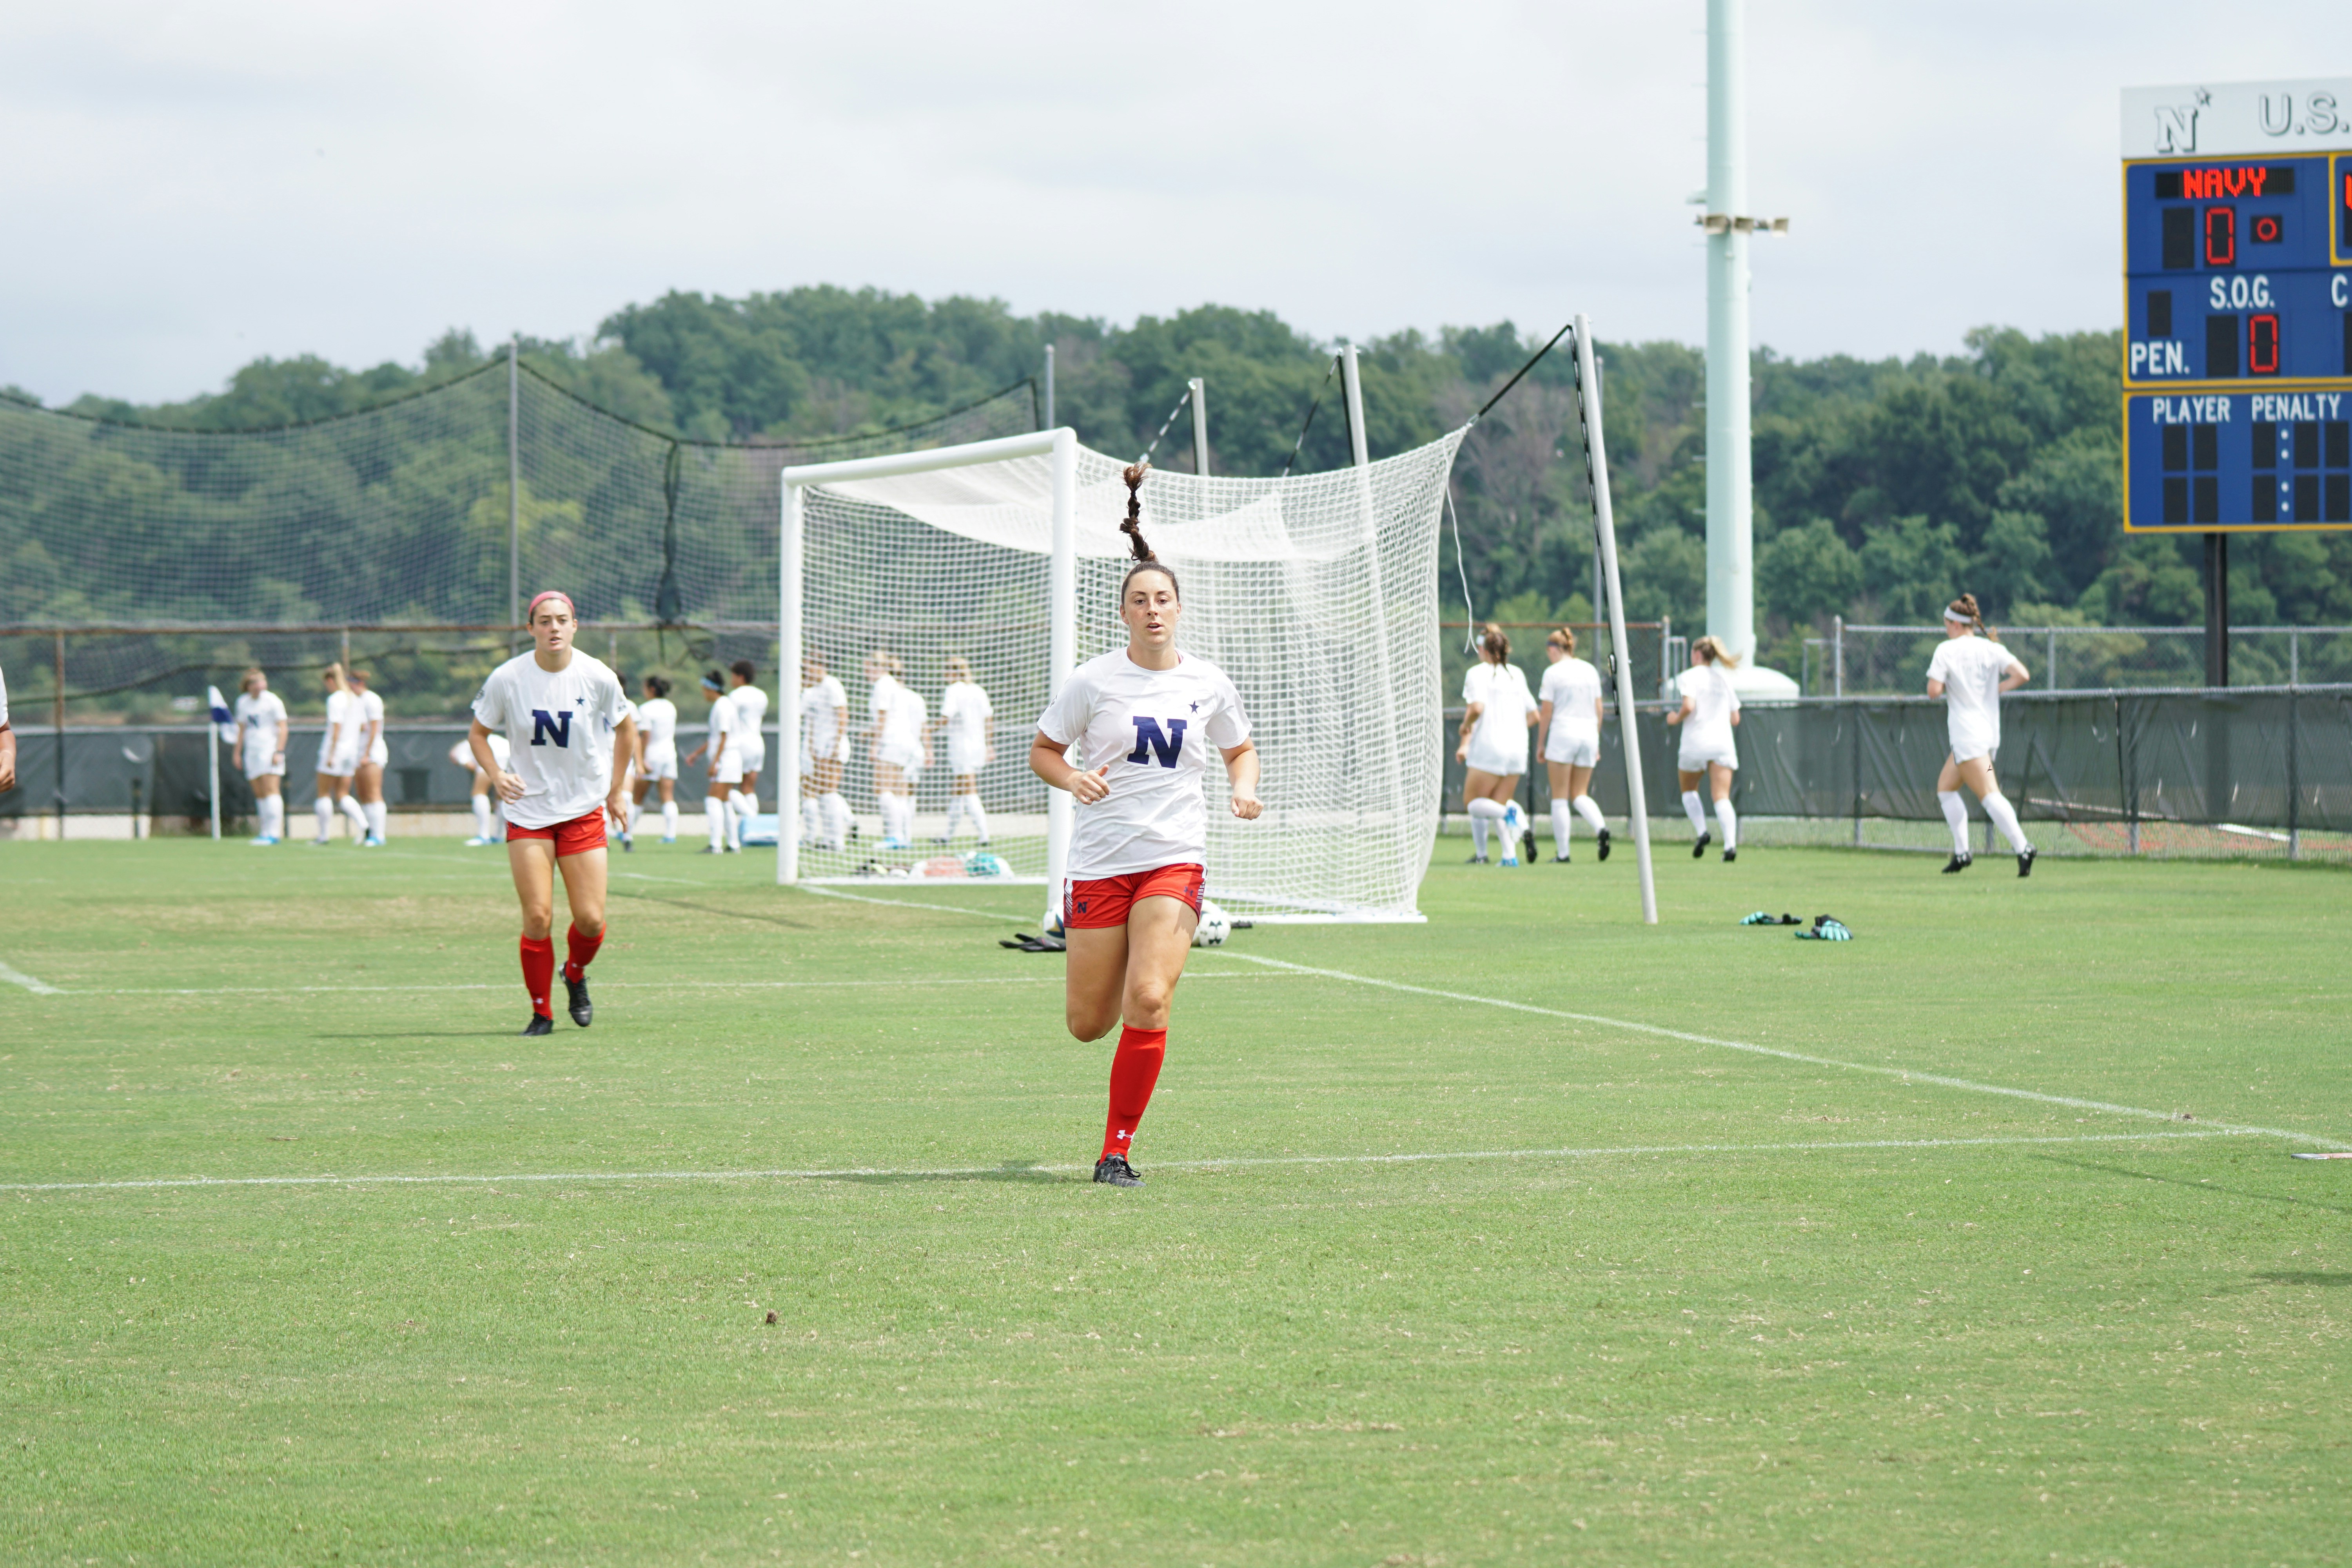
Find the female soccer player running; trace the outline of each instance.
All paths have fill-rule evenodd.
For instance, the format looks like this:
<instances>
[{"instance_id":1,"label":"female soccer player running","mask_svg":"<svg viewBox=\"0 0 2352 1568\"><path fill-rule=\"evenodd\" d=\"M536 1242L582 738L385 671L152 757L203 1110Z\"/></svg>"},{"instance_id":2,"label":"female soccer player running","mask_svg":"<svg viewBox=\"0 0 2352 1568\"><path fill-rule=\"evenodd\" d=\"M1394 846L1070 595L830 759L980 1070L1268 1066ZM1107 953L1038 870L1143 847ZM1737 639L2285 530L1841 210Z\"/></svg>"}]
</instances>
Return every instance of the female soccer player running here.
<instances>
[{"instance_id":1,"label":"female soccer player running","mask_svg":"<svg viewBox=\"0 0 2352 1568\"><path fill-rule=\"evenodd\" d=\"M676 744L677 715L676 706L667 699L671 683L659 676L646 676L641 686L645 700L637 708L637 759L632 788L631 833L635 832L637 816L651 788L658 783L663 826L661 843L675 843L679 812L674 793L679 765Z\"/></svg>"},{"instance_id":2,"label":"female soccer player running","mask_svg":"<svg viewBox=\"0 0 2352 1568\"><path fill-rule=\"evenodd\" d=\"M367 817L349 791L362 753L361 708L356 695L349 689L341 665L331 663L320 674L326 689L326 727L321 736L316 765L316 795L313 806L319 826L314 847L329 845L331 826L338 808L352 820L363 844L368 832Z\"/></svg>"},{"instance_id":3,"label":"female soccer player running","mask_svg":"<svg viewBox=\"0 0 2352 1568\"><path fill-rule=\"evenodd\" d=\"M986 692L973 681L968 662L959 654L949 658L943 668L947 682L941 697L940 715L926 732L927 744L935 731L945 729L952 784L945 830L936 842L945 845L952 844L961 816L970 816L982 847L989 846L988 822L980 799L978 773L992 761L993 710Z\"/></svg>"},{"instance_id":4,"label":"female soccer player running","mask_svg":"<svg viewBox=\"0 0 2352 1568\"><path fill-rule=\"evenodd\" d=\"M740 845L731 830L735 815L729 804L741 779L742 752L740 740L740 714L718 671L712 670L701 677L700 687L709 709L707 741L687 755L688 764L709 753L704 806L709 842L701 853L716 854L738 852Z\"/></svg>"},{"instance_id":5,"label":"female soccer player running","mask_svg":"<svg viewBox=\"0 0 2352 1568\"><path fill-rule=\"evenodd\" d=\"M353 774L352 793L360 805L367 827L362 847L383 847L389 815L383 791L384 771L389 762L388 745L383 736L384 705L383 699L370 689L371 673L356 668L348 673L348 682L360 708L362 758Z\"/></svg>"},{"instance_id":6,"label":"female soccer player running","mask_svg":"<svg viewBox=\"0 0 2352 1568\"><path fill-rule=\"evenodd\" d=\"M1691 667L1680 679L1681 707L1666 716L1667 724L1683 726L1678 761L1678 780L1684 806L1696 832L1693 858L1702 858L1711 840L1698 789L1703 781L1710 786L1717 820L1723 833L1725 864L1737 860L1737 816L1728 796L1738 763L1732 730L1740 722L1740 702L1727 670L1738 661L1713 636L1704 636L1691 647Z\"/></svg>"},{"instance_id":7,"label":"female soccer player running","mask_svg":"<svg viewBox=\"0 0 2352 1568\"><path fill-rule=\"evenodd\" d=\"M1932 658L1927 674L1927 694L1947 703L1950 750L1937 780L1938 800L1953 837L1954 851L1943 872L1958 873L1973 863L1968 840L1966 806L1958 786L1964 780L2015 852L2020 878L2028 877L2038 852L2025 837L2014 809L2000 791L1992 769L2000 737L1999 697L2027 683L2031 673L1984 625L1976 599L1965 593L1944 611L1945 641Z\"/></svg>"},{"instance_id":8,"label":"female soccer player running","mask_svg":"<svg viewBox=\"0 0 2352 1568\"><path fill-rule=\"evenodd\" d=\"M920 697L898 679L903 668L896 656L879 648L866 657L865 671L870 683L869 711L872 722L867 734L877 800L885 835L878 847L884 850L910 848L914 841L915 775L931 761L925 735L926 707Z\"/></svg>"},{"instance_id":9,"label":"female soccer player running","mask_svg":"<svg viewBox=\"0 0 2352 1568\"><path fill-rule=\"evenodd\" d=\"M1597 764L1602 713L1601 679L1593 665L1575 657L1576 638L1572 628L1559 626L1548 636L1546 652L1550 663L1539 688L1539 752L1547 763L1551 797L1550 814L1558 863L1569 863L1572 816L1580 816L1596 831L1599 860L1609 858L1612 839L1603 816L1589 794L1590 780Z\"/></svg>"},{"instance_id":10,"label":"female soccer player running","mask_svg":"<svg viewBox=\"0 0 2352 1568\"><path fill-rule=\"evenodd\" d=\"M1475 842L1471 864L1486 864L1486 843L1490 824L1502 829L1501 865L1513 868L1518 864L1518 847L1526 826L1515 795L1527 767L1528 733L1539 710L1523 671L1508 661L1509 639L1497 625L1487 623L1480 643L1481 662L1466 672L1463 690L1465 708L1454 758L1465 763L1465 804Z\"/></svg>"},{"instance_id":11,"label":"female soccer player running","mask_svg":"<svg viewBox=\"0 0 2352 1568\"><path fill-rule=\"evenodd\" d=\"M289 727L288 711L282 700L268 689L267 674L257 666L245 671L234 711L239 760L256 798L258 832L251 843L263 846L281 843L285 833L285 804L281 789Z\"/></svg>"},{"instance_id":12,"label":"female soccer player running","mask_svg":"<svg viewBox=\"0 0 2352 1568\"><path fill-rule=\"evenodd\" d=\"M812 647L803 654L801 706L802 842L811 846L822 841L836 853L845 848L852 825L850 810L841 792L844 768L850 755L846 692L839 680L827 673L822 654Z\"/></svg>"},{"instance_id":13,"label":"female soccer player running","mask_svg":"<svg viewBox=\"0 0 2352 1568\"><path fill-rule=\"evenodd\" d=\"M1107 1132L1093 1180L1122 1187L1142 1184L1129 1162L1133 1137L1163 1062L1172 992L1181 974L1199 918L1205 861L1204 742L1222 754L1230 781L1230 810L1243 821L1257 818L1259 764L1235 688L1221 670L1173 646L1182 605L1173 572L1157 562L1139 531L1139 487L1149 468L1140 462L1124 470L1130 495L1125 524L1134 559L1120 589L1119 614L1130 635L1128 647L1092 658L1074 671L1041 718L1028 761L1034 773L1078 802L1062 911L1067 949L1066 1017L1068 1029L1080 1041L1098 1040L1116 1021L1124 1023L1111 1068ZM1066 752L1076 742L1089 768L1072 764Z\"/></svg>"},{"instance_id":14,"label":"female soccer player running","mask_svg":"<svg viewBox=\"0 0 2352 1568\"><path fill-rule=\"evenodd\" d=\"M572 1021L585 1028L593 1017L584 973L604 939L607 874L606 823L622 824L628 797L619 759L635 753L635 735L621 684L608 666L572 647L577 617L568 595L547 591L531 599L526 616L535 647L494 669L475 700L468 742L478 767L496 775L496 787L507 811L509 867L523 912L520 958L533 1012L523 1036L545 1036L552 1031L550 998L555 966L551 939L554 875L560 868L572 916L563 973ZM488 742L498 732L508 739L514 772L499 766Z\"/></svg>"}]
</instances>

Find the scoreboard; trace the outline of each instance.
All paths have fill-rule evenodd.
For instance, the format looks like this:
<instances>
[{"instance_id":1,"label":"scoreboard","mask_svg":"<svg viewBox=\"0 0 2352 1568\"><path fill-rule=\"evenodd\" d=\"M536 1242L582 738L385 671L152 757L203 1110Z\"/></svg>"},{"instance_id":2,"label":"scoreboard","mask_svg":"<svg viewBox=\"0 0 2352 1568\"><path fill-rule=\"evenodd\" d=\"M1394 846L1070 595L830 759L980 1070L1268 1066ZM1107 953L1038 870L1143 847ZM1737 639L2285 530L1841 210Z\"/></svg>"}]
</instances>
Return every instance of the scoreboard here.
<instances>
[{"instance_id":1,"label":"scoreboard","mask_svg":"<svg viewBox=\"0 0 2352 1568\"><path fill-rule=\"evenodd\" d=\"M2352 528L2352 79L2134 89L2124 94L2123 220L2126 321L2124 378L2125 524L2132 531Z\"/></svg>"}]
</instances>

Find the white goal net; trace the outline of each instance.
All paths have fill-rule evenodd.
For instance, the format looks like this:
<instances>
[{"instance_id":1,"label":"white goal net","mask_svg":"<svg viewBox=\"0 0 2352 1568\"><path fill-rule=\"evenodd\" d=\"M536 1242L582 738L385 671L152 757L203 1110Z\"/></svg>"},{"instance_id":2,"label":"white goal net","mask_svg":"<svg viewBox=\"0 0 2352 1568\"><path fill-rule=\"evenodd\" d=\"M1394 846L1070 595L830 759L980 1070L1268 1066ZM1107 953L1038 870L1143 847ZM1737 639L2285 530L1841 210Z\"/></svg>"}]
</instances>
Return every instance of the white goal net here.
<instances>
[{"instance_id":1,"label":"white goal net","mask_svg":"<svg viewBox=\"0 0 2352 1568\"><path fill-rule=\"evenodd\" d=\"M1128 560L1122 460L1080 447L1066 429L923 452L784 470L783 691L799 689L794 644L845 688L850 731L838 789L852 815L849 834L836 847L838 807L804 830L793 785L799 704L782 700L779 879L832 882L881 879L1051 880L1060 873L1071 801L1033 775L1025 760L1037 719L1067 668L1125 642L1115 603ZM1370 466L1291 479L1202 478L1155 468L1143 489L1143 531L1179 577L1185 608L1178 645L1221 666L1241 691L1262 761L1263 817L1244 825L1223 809L1222 768L1209 768L1208 894L1234 913L1259 919L1411 920L1436 825L1441 762L1436 564L1439 517L1459 433ZM983 849L969 815L949 819L954 777L944 731L931 736L931 762L916 776L912 844L883 847L869 707L877 655L938 719L950 659L961 659L993 707L993 752L975 774L989 839Z\"/></svg>"}]
</instances>

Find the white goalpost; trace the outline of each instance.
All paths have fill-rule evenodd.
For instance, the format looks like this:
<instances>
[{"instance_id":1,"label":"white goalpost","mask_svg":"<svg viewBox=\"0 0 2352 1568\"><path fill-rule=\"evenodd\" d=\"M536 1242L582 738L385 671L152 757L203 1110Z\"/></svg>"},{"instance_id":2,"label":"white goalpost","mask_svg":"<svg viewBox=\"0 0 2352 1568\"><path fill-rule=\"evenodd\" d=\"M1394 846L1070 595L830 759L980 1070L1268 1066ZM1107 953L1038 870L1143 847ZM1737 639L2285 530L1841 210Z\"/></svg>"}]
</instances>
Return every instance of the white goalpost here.
<instances>
[{"instance_id":1,"label":"white goalpost","mask_svg":"<svg viewBox=\"0 0 2352 1568\"><path fill-rule=\"evenodd\" d=\"M779 882L1060 883L1072 822L1072 800L1031 774L1026 757L1037 716L1076 663L1124 644L1115 597L1126 564L1124 460L1082 447L1069 428L955 447L782 469ZM1143 531L1178 576L1185 606L1178 647L1221 666L1239 688L1263 761L1261 820L1241 825L1222 810L1222 768L1210 768L1209 894L1233 913L1262 921L1418 921L1417 892L1437 827L1442 762L1436 560L1439 517L1460 430L1419 449L1333 472L1277 479L1208 477L1155 469L1143 489ZM956 788L942 732L913 785L917 825L911 847L878 846L868 728L869 668L893 666L937 720L950 660L967 668L993 707L992 754L974 774L988 840L949 812ZM801 695L807 657L845 689L850 740L841 791L855 820L838 847L824 812L803 842Z\"/></svg>"}]
</instances>

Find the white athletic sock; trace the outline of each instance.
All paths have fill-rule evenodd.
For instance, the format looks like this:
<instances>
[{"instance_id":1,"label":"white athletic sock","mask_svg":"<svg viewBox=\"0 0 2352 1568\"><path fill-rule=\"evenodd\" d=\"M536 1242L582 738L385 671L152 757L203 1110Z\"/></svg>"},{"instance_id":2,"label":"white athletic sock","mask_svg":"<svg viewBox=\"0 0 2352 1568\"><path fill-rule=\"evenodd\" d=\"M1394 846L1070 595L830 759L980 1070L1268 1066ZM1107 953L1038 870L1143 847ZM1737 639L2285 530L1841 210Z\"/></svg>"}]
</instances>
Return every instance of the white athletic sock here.
<instances>
[{"instance_id":1,"label":"white athletic sock","mask_svg":"<svg viewBox=\"0 0 2352 1568\"><path fill-rule=\"evenodd\" d=\"M284 827L284 802L282 796L273 795L261 798L258 803L259 821L262 836L282 839Z\"/></svg>"},{"instance_id":2,"label":"white athletic sock","mask_svg":"<svg viewBox=\"0 0 2352 1568\"><path fill-rule=\"evenodd\" d=\"M662 805L663 831L665 838L675 838L677 831L679 816L678 807L675 800L666 800Z\"/></svg>"},{"instance_id":3,"label":"white athletic sock","mask_svg":"<svg viewBox=\"0 0 2352 1568\"><path fill-rule=\"evenodd\" d=\"M730 816L723 801L716 797L706 796L704 805L709 848L715 852L724 850Z\"/></svg>"},{"instance_id":4,"label":"white athletic sock","mask_svg":"<svg viewBox=\"0 0 2352 1568\"><path fill-rule=\"evenodd\" d=\"M837 791L825 793L821 798L828 826L827 837L831 847L837 851L845 847L851 824L851 813L844 797Z\"/></svg>"},{"instance_id":5,"label":"white athletic sock","mask_svg":"<svg viewBox=\"0 0 2352 1568\"><path fill-rule=\"evenodd\" d=\"M1715 813L1721 830L1723 849L1729 851L1737 848L1737 815L1729 799L1727 797L1715 802Z\"/></svg>"},{"instance_id":6,"label":"white athletic sock","mask_svg":"<svg viewBox=\"0 0 2352 1568\"><path fill-rule=\"evenodd\" d=\"M903 795L887 794L878 796L884 820L885 835L895 839L910 841L912 837L912 803Z\"/></svg>"},{"instance_id":7,"label":"white athletic sock","mask_svg":"<svg viewBox=\"0 0 2352 1568\"><path fill-rule=\"evenodd\" d=\"M1550 816L1557 856L1566 857L1570 850L1573 816L1570 804L1565 800L1555 797L1550 805Z\"/></svg>"},{"instance_id":8,"label":"white athletic sock","mask_svg":"<svg viewBox=\"0 0 2352 1568\"><path fill-rule=\"evenodd\" d=\"M331 797L320 795L314 800L314 811L317 820L318 829L317 837L322 841L329 837L334 816L334 805Z\"/></svg>"},{"instance_id":9,"label":"white athletic sock","mask_svg":"<svg viewBox=\"0 0 2352 1568\"><path fill-rule=\"evenodd\" d=\"M941 836L948 841L952 842L962 816L964 796L959 794L950 794Z\"/></svg>"},{"instance_id":10,"label":"white athletic sock","mask_svg":"<svg viewBox=\"0 0 2352 1568\"><path fill-rule=\"evenodd\" d=\"M492 812L490 800L488 795L476 795L469 797L476 826L476 837L486 839L492 837Z\"/></svg>"},{"instance_id":11,"label":"white athletic sock","mask_svg":"<svg viewBox=\"0 0 2352 1568\"><path fill-rule=\"evenodd\" d=\"M1708 831L1701 795L1695 789L1682 792L1681 797L1686 815L1694 828L1695 834L1704 835Z\"/></svg>"},{"instance_id":12,"label":"white athletic sock","mask_svg":"<svg viewBox=\"0 0 2352 1568\"><path fill-rule=\"evenodd\" d=\"M1955 855L1965 857L1970 854L1968 835L1968 820L1964 798L1958 791L1937 791L1939 805L1951 835Z\"/></svg>"},{"instance_id":13,"label":"white athletic sock","mask_svg":"<svg viewBox=\"0 0 2352 1568\"><path fill-rule=\"evenodd\" d=\"M360 836L364 837L369 829L367 815L354 795L345 795L340 798L339 809L353 825Z\"/></svg>"},{"instance_id":14,"label":"white athletic sock","mask_svg":"<svg viewBox=\"0 0 2352 1568\"><path fill-rule=\"evenodd\" d=\"M964 803L965 813L972 822L980 840L985 844L989 836L988 824L980 795L975 793L960 797Z\"/></svg>"},{"instance_id":15,"label":"white athletic sock","mask_svg":"<svg viewBox=\"0 0 2352 1568\"><path fill-rule=\"evenodd\" d=\"M804 795L801 804L801 813L803 837L813 845L821 838L823 831L822 809L817 797L814 795Z\"/></svg>"},{"instance_id":16,"label":"white athletic sock","mask_svg":"<svg viewBox=\"0 0 2352 1568\"><path fill-rule=\"evenodd\" d=\"M730 829L732 843L740 849L742 846L744 828L750 818L756 811L756 798L740 788L729 796Z\"/></svg>"},{"instance_id":17,"label":"white athletic sock","mask_svg":"<svg viewBox=\"0 0 2352 1568\"><path fill-rule=\"evenodd\" d=\"M1470 818L1475 853L1483 857L1486 853L1489 825L1500 823L1505 815L1505 809L1501 803L1486 797L1468 801L1465 810Z\"/></svg>"},{"instance_id":18,"label":"white athletic sock","mask_svg":"<svg viewBox=\"0 0 2352 1568\"><path fill-rule=\"evenodd\" d=\"M624 830L634 837L643 808L642 803L630 799L625 803L624 813Z\"/></svg>"},{"instance_id":19,"label":"white athletic sock","mask_svg":"<svg viewBox=\"0 0 2352 1568\"><path fill-rule=\"evenodd\" d=\"M1597 805L1588 794L1577 797L1570 803L1577 814L1597 833L1607 830L1605 817Z\"/></svg>"},{"instance_id":20,"label":"white athletic sock","mask_svg":"<svg viewBox=\"0 0 2352 1568\"><path fill-rule=\"evenodd\" d=\"M2011 847L2013 853L2023 854L2030 847L2020 822L2012 807L2004 795L1996 791L1982 797L1982 804L1987 814L2000 829Z\"/></svg>"},{"instance_id":21,"label":"white athletic sock","mask_svg":"<svg viewBox=\"0 0 2352 1568\"><path fill-rule=\"evenodd\" d=\"M363 807L368 831L380 840L385 837L385 828L388 818L388 805L385 802L378 801L366 804Z\"/></svg>"}]
</instances>

